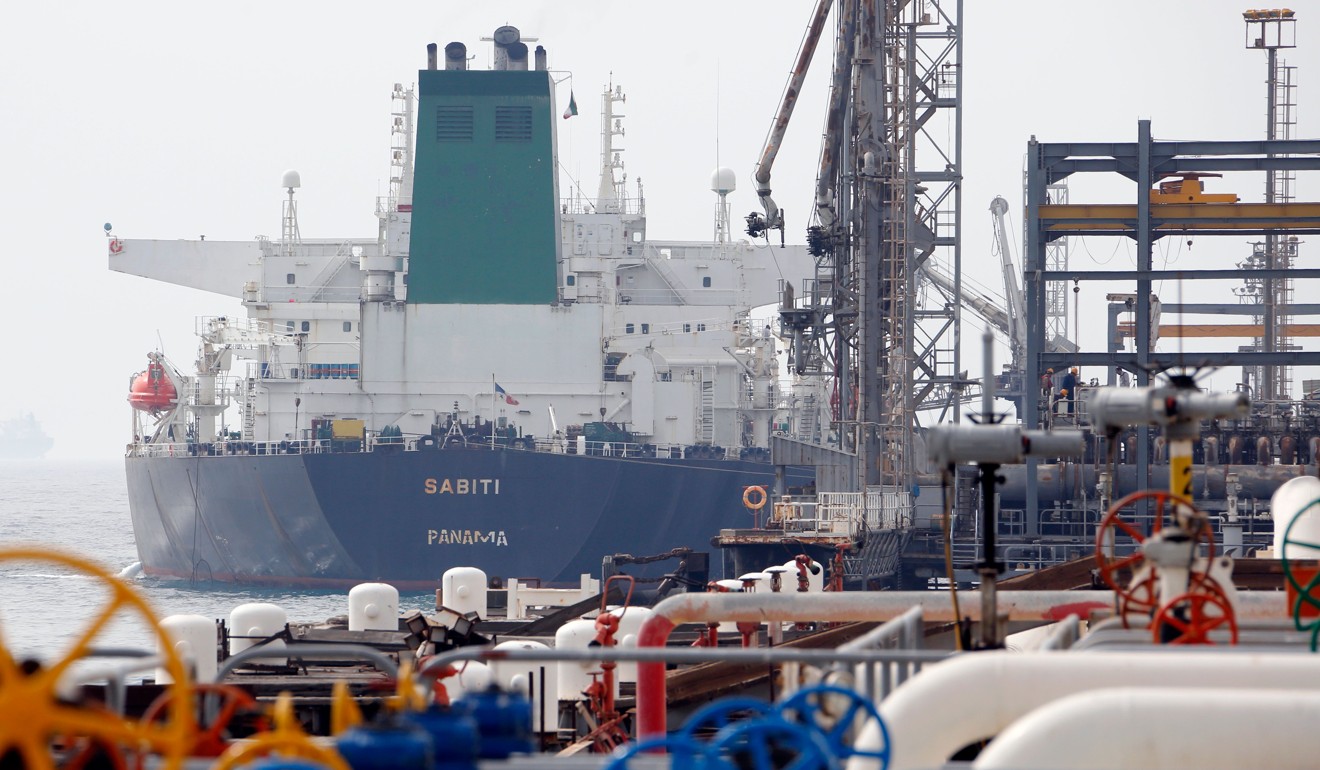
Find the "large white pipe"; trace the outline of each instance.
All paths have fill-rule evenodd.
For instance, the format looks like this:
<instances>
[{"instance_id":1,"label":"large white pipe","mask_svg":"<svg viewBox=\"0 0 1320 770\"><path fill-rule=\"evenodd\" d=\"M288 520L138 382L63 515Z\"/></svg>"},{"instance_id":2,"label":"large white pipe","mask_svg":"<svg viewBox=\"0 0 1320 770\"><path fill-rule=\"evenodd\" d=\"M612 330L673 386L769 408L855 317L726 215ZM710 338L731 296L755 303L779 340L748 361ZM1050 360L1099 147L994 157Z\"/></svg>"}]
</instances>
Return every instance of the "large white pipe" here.
<instances>
[{"instance_id":1,"label":"large white pipe","mask_svg":"<svg viewBox=\"0 0 1320 770\"><path fill-rule=\"evenodd\" d=\"M973 743L998 736L1015 721L1035 709L1069 695L1113 687L1144 686L1175 688L1245 687L1296 690L1320 690L1320 658L1300 653L1145 652L1037 653L985 652L960 656L923 668L921 674L900 686L881 704L880 712L893 739L890 770L907 770L943 766L956 751ZM873 722L865 725L856 743L859 750L876 751L881 748L879 730ZM853 757L846 770L876 770L875 760Z\"/></svg>"},{"instance_id":2,"label":"large white pipe","mask_svg":"<svg viewBox=\"0 0 1320 770\"><path fill-rule=\"evenodd\" d=\"M674 626L689 622L860 621L882 621L894 619L913 606L921 606L926 622L949 622L959 619L952 614L950 600L946 592L927 591L859 592L829 593L686 593L668 597L654 607L652 616L644 623L638 637L638 647L664 647ZM1004 591L997 594L999 612L1014 620L1060 621L1073 614L1087 618L1093 610L1112 609L1115 595L1108 591ZM638 667L637 705L639 739L663 736L667 729L665 665L658 663L641 663ZM1238 621L1286 617L1284 592L1257 591L1239 593ZM962 605L963 615L979 621L980 608L977 602ZM978 659L995 656L988 652L973 657Z\"/></svg>"},{"instance_id":3,"label":"large white pipe","mask_svg":"<svg viewBox=\"0 0 1320 770\"><path fill-rule=\"evenodd\" d=\"M1278 770L1315 768L1320 754L1320 693L1253 689L1202 688L1188 689L1114 688L1072 695L1053 702L1014 722L987 747L972 765L979 770L1149 770L1183 768L1222 768Z\"/></svg>"}]
</instances>

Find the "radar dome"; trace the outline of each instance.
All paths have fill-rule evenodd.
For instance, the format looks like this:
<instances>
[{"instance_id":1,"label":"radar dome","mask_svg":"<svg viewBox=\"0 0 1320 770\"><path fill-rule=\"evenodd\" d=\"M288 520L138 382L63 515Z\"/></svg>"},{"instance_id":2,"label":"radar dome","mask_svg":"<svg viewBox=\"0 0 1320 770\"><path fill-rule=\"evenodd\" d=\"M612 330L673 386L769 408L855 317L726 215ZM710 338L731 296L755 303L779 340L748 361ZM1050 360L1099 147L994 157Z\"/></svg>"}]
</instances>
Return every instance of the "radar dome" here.
<instances>
[{"instance_id":1,"label":"radar dome","mask_svg":"<svg viewBox=\"0 0 1320 770\"><path fill-rule=\"evenodd\" d=\"M711 183L711 191L721 194L727 194L736 190L736 177L735 173L732 169L725 167L721 167L712 172Z\"/></svg>"},{"instance_id":2,"label":"radar dome","mask_svg":"<svg viewBox=\"0 0 1320 770\"><path fill-rule=\"evenodd\" d=\"M282 187L293 189L294 188L300 188L301 184L300 175L296 170L288 170L283 174L282 181Z\"/></svg>"}]
</instances>

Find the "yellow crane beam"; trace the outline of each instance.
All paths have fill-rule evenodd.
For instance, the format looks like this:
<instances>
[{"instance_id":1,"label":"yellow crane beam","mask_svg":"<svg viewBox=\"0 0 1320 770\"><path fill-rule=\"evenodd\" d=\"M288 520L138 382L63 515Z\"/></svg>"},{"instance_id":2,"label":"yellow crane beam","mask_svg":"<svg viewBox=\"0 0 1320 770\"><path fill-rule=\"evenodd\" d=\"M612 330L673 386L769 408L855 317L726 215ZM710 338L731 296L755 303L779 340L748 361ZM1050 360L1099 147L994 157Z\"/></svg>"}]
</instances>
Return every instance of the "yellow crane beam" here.
<instances>
[{"instance_id":1,"label":"yellow crane beam","mask_svg":"<svg viewBox=\"0 0 1320 770\"><path fill-rule=\"evenodd\" d=\"M1250 230L1274 229L1281 230L1305 229L1312 230L1320 228L1320 203L1180 203L1154 204L1150 205L1152 225L1155 231L1233 230ZM1137 218L1137 206L1133 204L1051 204L1038 207L1042 229L1058 232L1107 230L1120 231L1133 229Z\"/></svg>"},{"instance_id":2,"label":"yellow crane beam","mask_svg":"<svg viewBox=\"0 0 1320 770\"><path fill-rule=\"evenodd\" d=\"M1160 324L1158 336L1172 338L1258 338L1264 335L1263 325L1258 324ZM1279 334L1288 337L1320 337L1320 324L1286 324L1279 327ZM1118 332L1121 337L1132 337L1135 333L1135 324L1131 322L1118 323Z\"/></svg>"}]
</instances>

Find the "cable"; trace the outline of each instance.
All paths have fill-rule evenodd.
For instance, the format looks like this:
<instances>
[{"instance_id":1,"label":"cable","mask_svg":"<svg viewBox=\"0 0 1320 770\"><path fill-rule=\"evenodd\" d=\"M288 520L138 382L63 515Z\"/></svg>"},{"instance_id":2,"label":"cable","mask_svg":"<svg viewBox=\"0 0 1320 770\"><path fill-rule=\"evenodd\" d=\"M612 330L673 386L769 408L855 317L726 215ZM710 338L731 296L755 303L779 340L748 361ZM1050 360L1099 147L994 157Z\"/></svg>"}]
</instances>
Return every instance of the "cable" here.
<instances>
[{"instance_id":1,"label":"cable","mask_svg":"<svg viewBox=\"0 0 1320 770\"><path fill-rule=\"evenodd\" d=\"M955 634L955 643L957 651L964 651L962 639L961 615L952 560L951 531L950 521L952 513L952 504L949 493L950 481L950 474L947 467L941 471L941 484L943 511L942 523L946 577L948 581L954 617L957 630Z\"/></svg>"}]
</instances>

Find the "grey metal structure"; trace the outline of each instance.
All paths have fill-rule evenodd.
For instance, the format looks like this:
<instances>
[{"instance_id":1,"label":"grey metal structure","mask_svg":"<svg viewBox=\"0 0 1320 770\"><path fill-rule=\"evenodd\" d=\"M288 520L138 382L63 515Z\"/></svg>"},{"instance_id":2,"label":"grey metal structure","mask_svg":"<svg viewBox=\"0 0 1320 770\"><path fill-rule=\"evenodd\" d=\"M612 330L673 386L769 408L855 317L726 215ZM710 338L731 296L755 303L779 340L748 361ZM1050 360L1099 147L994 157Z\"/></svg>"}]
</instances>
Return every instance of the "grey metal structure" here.
<instances>
[{"instance_id":1,"label":"grey metal structure","mask_svg":"<svg viewBox=\"0 0 1320 770\"><path fill-rule=\"evenodd\" d=\"M1254 278L1256 271L1263 269L1289 269L1297 258L1297 239L1267 233L1263 242L1254 243L1252 254L1239 265L1247 271L1239 297L1246 303L1261 304L1264 312L1253 319L1262 326L1262 332L1244 352L1288 352L1291 348L1288 333L1288 318L1284 309L1292 303L1292 281L1288 278ZM1266 136L1267 140L1286 140L1293 137L1296 110L1293 75L1295 69L1279 59L1278 51L1295 47L1295 13L1290 10L1245 11L1246 48L1267 51ZM1280 401L1291 398L1291 367L1284 365L1243 367L1243 381L1257 400ZM1267 169L1264 200L1269 203L1292 201L1295 172L1290 169Z\"/></svg>"},{"instance_id":2,"label":"grey metal structure","mask_svg":"<svg viewBox=\"0 0 1320 770\"><path fill-rule=\"evenodd\" d=\"M1158 354L1151 351L1151 285L1159 280L1241 279L1239 270L1153 270L1152 247L1157 239L1166 235L1254 235L1320 233L1320 204L1303 203L1152 205L1149 192L1158 180L1171 174L1237 171L1320 171L1320 140L1159 142L1152 139L1150 121L1139 121L1136 143L1043 143L1032 139L1028 145L1028 247L1024 259L1027 329L1026 382L1036 382L1046 367L1115 365L1132 373L1139 385L1148 385L1153 368L1190 364L1214 366L1320 365L1320 352L1198 352L1192 362L1177 354ZM1123 280L1135 282L1135 353L1100 352L1050 353L1046 345L1046 288L1055 281ZM1045 256L1049 241L1066 234L1111 235L1135 239L1137 270L1052 271ZM1136 182L1136 205L1066 206L1046 203L1047 187L1075 173L1116 172ZM1025 535L1039 530L1038 481L1034 460L1029 460L1026 474ZM1138 488L1149 488L1150 458L1144 429L1135 446ZM1320 269L1274 269L1255 272L1261 279L1320 279ZM1023 420L1030 428L1041 424L1040 404L1034 399L1025 399Z\"/></svg>"},{"instance_id":3,"label":"grey metal structure","mask_svg":"<svg viewBox=\"0 0 1320 770\"><path fill-rule=\"evenodd\" d=\"M941 420L956 419L961 389L959 343L961 296L961 192L962 0L843 0L835 5L836 39L829 111L817 187L815 224L808 240L818 259L816 275L804 283L799 298L787 293L781 312L784 329L793 337L792 363L797 371L834 377L841 448L856 451L862 484L910 487L918 462L913 441L918 410L936 408ZM938 263L953 279L952 291L934 288L923 298L917 279L917 269L929 262Z\"/></svg>"}]
</instances>

